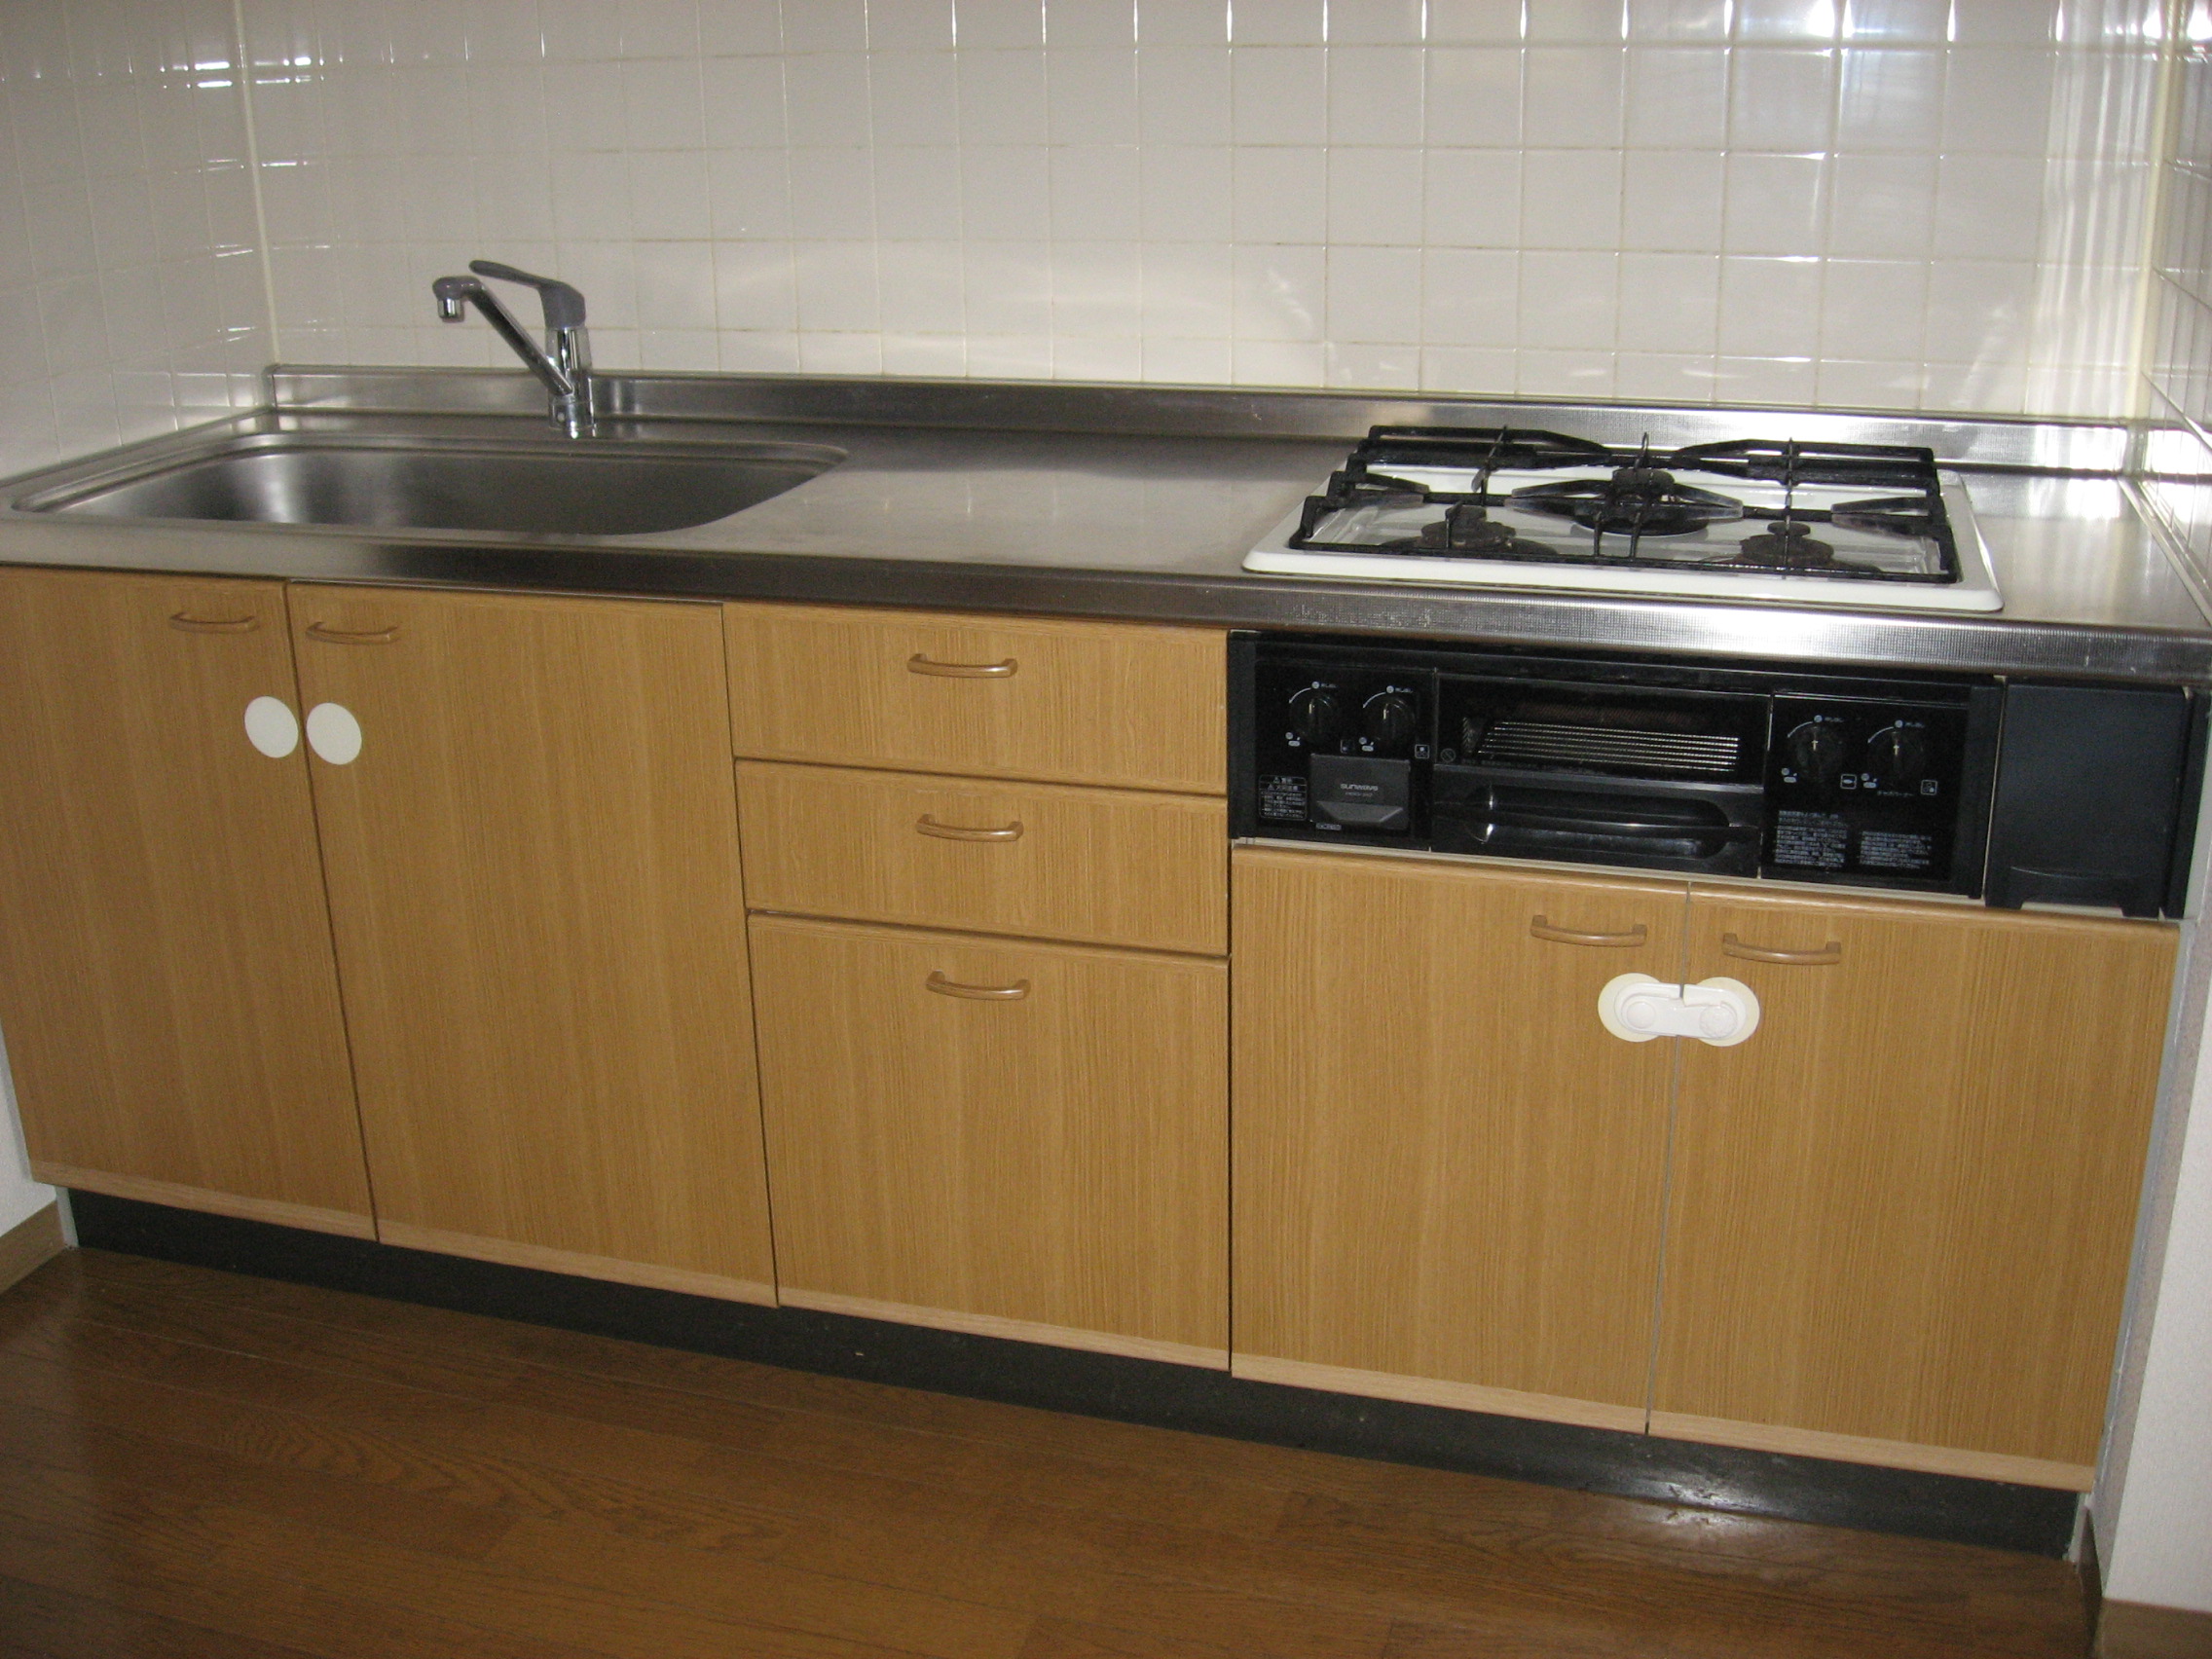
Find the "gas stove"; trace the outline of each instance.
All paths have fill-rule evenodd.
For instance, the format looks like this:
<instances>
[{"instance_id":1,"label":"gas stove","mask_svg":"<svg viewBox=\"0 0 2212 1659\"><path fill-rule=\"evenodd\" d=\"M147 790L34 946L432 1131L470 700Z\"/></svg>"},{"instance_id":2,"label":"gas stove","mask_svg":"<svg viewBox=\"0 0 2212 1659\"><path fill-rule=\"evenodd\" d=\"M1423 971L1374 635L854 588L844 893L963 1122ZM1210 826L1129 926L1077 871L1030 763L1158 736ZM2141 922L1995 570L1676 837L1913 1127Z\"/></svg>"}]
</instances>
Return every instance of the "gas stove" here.
<instances>
[{"instance_id":1,"label":"gas stove","mask_svg":"<svg viewBox=\"0 0 2212 1659\"><path fill-rule=\"evenodd\" d=\"M1534 587L1791 602L1859 608L1995 611L2003 607L1962 478L1940 470L1928 448L1754 438L1655 450L1647 440L1632 450L1542 430L1378 425L1326 483L1245 558L1254 571L1476 586Z\"/></svg>"}]
</instances>

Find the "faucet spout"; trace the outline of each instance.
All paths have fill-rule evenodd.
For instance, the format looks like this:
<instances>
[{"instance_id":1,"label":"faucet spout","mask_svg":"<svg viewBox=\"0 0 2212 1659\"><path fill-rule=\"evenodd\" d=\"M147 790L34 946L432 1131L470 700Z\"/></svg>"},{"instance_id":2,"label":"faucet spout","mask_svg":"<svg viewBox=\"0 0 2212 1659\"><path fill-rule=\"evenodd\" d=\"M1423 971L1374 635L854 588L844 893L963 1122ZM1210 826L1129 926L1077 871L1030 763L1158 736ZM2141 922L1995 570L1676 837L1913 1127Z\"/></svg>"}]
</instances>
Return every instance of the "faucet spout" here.
<instances>
[{"instance_id":1,"label":"faucet spout","mask_svg":"<svg viewBox=\"0 0 2212 1659\"><path fill-rule=\"evenodd\" d=\"M571 285L480 259L470 263L473 275L438 276L431 286L441 321L461 321L472 304L550 394L550 419L572 438L596 435L596 418L583 296ZM482 281L482 276L527 283L539 289L544 311L546 347L541 350Z\"/></svg>"}]
</instances>

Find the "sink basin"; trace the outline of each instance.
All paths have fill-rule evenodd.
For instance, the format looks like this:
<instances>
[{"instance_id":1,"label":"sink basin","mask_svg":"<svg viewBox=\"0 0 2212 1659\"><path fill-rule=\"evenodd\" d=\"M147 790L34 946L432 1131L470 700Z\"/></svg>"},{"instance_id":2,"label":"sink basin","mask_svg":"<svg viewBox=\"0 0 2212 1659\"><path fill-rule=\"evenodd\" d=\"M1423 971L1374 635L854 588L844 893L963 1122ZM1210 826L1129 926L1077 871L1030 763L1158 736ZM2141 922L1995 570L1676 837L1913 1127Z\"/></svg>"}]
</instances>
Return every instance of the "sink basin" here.
<instances>
[{"instance_id":1,"label":"sink basin","mask_svg":"<svg viewBox=\"0 0 2212 1659\"><path fill-rule=\"evenodd\" d=\"M281 432L238 436L18 498L16 510L123 519L168 519L554 535L624 535L677 531L714 522L801 485L846 458L840 449L803 444L645 442L586 439L540 443Z\"/></svg>"}]
</instances>

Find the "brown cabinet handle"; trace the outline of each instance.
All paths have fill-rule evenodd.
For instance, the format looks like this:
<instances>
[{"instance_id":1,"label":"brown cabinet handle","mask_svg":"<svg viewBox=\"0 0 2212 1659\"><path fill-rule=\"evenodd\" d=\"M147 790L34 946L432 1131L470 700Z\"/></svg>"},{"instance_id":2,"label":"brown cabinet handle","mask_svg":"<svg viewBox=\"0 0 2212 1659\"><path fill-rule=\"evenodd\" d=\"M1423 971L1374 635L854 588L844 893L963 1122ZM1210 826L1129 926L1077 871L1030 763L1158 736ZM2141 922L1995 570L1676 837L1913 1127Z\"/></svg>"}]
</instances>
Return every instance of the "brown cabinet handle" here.
<instances>
[{"instance_id":1,"label":"brown cabinet handle","mask_svg":"<svg viewBox=\"0 0 2212 1659\"><path fill-rule=\"evenodd\" d=\"M1722 935L1721 953L1732 957L1781 965L1814 966L1834 965L1841 961L1842 947L1839 941L1831 940L1819 949L1795 951L1770 948L1743 943L1734 933Z\"/></svg>"},{"instance_id":2,"label":"brown cabinet handle","mask_svg":"<svg viewBox=\"0 0 2212 1659\"><path fill-rule=\"evenodd\" d=\"M238 617L206 618L197 617L184 610L169 615L169 625L181 631L197 633L242 633L254 630L259 624L258 615L251 613Z\"/></svg>"},{"instance_id":3,"label":"brown cabinet handle","mask_svg":"<svg viewBox=\"0 0 2212 1659\"><path fill-rule=\"evenodd\" d=\"M320 622L311 622L305 631L309 638L323 643L355 645L391 644L398 638L400 630L397 624L379 629L351 631L336 629Z\"/></svg>"},{"instance_id":4,"label":"brown cabinet handle","mask_svg":"<svg viewBox=\"0 0 2212 1659\"><path fill-rule=\"evenodd\" d=\"M1013 676L1018 668L1017 659L1008 658L992 664L968 664L941 662L917 652L908 659L906 666L909 673L940 677L982 679L1001 679Z\"/></svg>"},{"instance_id":5,"label":"brown cabinet handle","mask_svg":"<svg viewBox=\"0 0 2212 1659\"><path fill-rule=\"evenodd\" d=\"M1539 914L1531 918L1530 933L1534 938L1564 943L1605 948L1641 947L1647 942L1647 929L1642 923L1624 933L1596 933L1575 931L1552 926L1545 915Z\"/></svg>"},{"instance_id":6,"label":"brown cabinet handle","mask_svg":"<svg viewBox=\"0 0 2212 1659\"><path fill-rule=\"evenodd\" d=\"M967 984L950 980L940 972L932 971L924 984L927 989L938 994L975 1000L1012 1001L1025 998L1030 992L1030 981L1021 978L1007 986L986 986Z\"/></svg>"},{"instance_id":7,"label":"brown cabinet handle","mask_svg":"<svg viewBox=\"0 0 2212 1659\"><path fill-rule=\"evenodd\" d=\"M1018 820L1005 827L993 829L963 827L941 823L925 813L916 821L915 830L921 834L956 841L1004 843L1017 840L1023 833L1023 825Z\"/></svg>"}]
</instances>

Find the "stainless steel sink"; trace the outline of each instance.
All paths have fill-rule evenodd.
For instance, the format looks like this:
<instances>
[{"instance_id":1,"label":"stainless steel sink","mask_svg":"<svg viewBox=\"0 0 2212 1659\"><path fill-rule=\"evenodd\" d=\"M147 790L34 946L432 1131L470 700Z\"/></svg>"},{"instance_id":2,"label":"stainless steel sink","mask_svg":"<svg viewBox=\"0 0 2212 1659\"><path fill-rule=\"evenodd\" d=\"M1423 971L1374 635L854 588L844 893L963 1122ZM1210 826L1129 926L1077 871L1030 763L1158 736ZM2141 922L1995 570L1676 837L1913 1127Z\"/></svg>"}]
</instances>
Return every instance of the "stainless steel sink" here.
<instances>
[{"instance_id":1,"label":"stainless steel sink","mask_svg":"<svg viewBox=\"0 0 2212 1659\"><path fill-rule=\"evenodd\" d=\"M554 535L622 535L669 532L712 523L801 485L846 459L836 447L787 443L590 439L538 442L294 431L222 436L203 445L58 485L14 499L15 510L119 519L168 519Z\"/></svg>"}]
</instances>

